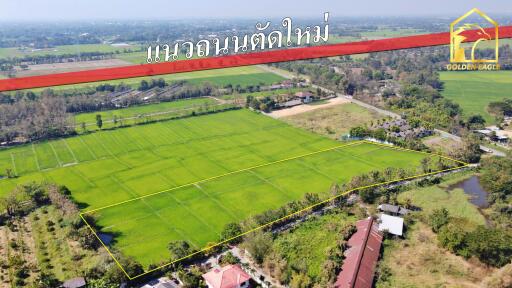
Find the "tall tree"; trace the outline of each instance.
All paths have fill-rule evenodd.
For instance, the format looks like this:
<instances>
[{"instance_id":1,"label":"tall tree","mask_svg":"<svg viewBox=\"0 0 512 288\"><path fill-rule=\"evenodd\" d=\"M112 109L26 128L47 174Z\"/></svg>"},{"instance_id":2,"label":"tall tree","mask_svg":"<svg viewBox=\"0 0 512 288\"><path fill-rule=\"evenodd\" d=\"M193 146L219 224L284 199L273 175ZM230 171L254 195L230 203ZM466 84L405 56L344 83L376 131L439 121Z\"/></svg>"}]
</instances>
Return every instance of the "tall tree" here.
<instances>
[{"instance_id":1,"label":"tall tree","mask_svg":"<svg viewBox=\"0 0 512 288\"><path fill-rule=\"evenodd\" d=\"M97 114L96 117L96 124L99 129L101 129L103 125L102 116L99 114Z\"/></svg>"}]
</instances>

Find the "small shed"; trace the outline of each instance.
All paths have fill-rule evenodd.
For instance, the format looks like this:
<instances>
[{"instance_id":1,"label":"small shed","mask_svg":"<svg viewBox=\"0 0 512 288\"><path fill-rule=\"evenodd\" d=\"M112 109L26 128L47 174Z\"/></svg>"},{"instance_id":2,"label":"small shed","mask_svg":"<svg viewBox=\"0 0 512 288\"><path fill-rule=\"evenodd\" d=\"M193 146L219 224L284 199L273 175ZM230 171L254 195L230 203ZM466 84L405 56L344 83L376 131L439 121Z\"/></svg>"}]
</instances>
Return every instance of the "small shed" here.
<instances>
[{"instance_id":1,"label":"small shed","mask_svg":"<svg viewBox=\"0 0 512 288\"><path fill-rule=\"evenodd\" d=\"M381 231L386 231L394 235L401 236L403 235L403 218L398 217L385 214L381 214L379 218L378 225L378 230Z\"/></svg>"},{"instance_id":2,"label":"small shed","mask_svg":"<svg viewBox=\"0 0 512 288\"><path fill-rule=\"evenodd\" d=\"M411 211L410 210L400 206L388 204L382 204L378 206L378 209L382 212L386 212L393 215L402 215L402 216L407 214Z\"/></svg>"}]
</instances>

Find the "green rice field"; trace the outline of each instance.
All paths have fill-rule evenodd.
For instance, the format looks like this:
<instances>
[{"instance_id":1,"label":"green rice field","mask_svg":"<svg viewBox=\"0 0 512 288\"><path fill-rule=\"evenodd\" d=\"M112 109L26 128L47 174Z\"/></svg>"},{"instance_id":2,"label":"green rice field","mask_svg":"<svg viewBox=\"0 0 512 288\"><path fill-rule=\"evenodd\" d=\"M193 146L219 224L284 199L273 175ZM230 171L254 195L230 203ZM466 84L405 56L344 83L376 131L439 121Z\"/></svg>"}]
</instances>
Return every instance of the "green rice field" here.
<instances>
[{"instance_id":1,"label":"green rice field","mask_svg":"<svg viewBox=\"0 0 512 288\"><path fill-rule=\"evenodd\" d=\"M488 124L494 124L494 117L487 112L487 107L490 102L499 101L505 98L512 99L512 71L455 71L451 72L440 72L440 78L444 83L444 91L442 91L442 95L447 98L452 100L460 105L463 109L463 113L466 117L471 115L478 114L482 115Z\"/></svg>"},{"instance_id":2,"label":"green rice field","mask_svg":"<svg viewBox=\"0 0 512 288\"><path fill-rule=\"evenodd\" d=\"M273 83L282 81L284 78L273 73L267 72L256 66L246 66L242 67L228 68L223 69L196 71L192 72L160 75L152 77L142 77L123 79L96 82L57 86L50 88L54 90L59 90L92 89L98 85L108 83L114 85L122 83L137 88L142 80L150 80L153 78L157 79L161 78L169 82L181 80L186 80L192 83L198 83L209 82L215 85L222 86L230 84L234 86L238 85L245 86L259 84L269 85ZM38 88L31 90L38 92L47 88Z\"/></svg>"},{"instance_id":3,"label":"green rice field","mask_svg":"<svg viewBox=\"0 0 512 288\"><path fill-rule=\"evenodd\" d=\"M106 53L113 52L117 51L122 52L126 49L137 49L140 47L137 45L121 46L114 46L110 44L78 44L76 45L62 45L50 48L41 49L25 48L27 49L13 48L0 48L0 58L8 58L30 56L56 55L71 54L76 54L90 52L101 52Z\"/></svg>"},{"instance_id":4,"label":"green rice field","mask_svg":"<svg viewBox=\"0 0 512 288\"><path fill-rule=\"evenodd\" d=\"M125 255L132 256L145 266L170 260L166 246L172 240L186 240L196 249L204 248L208 242L218 241L219 234L227 223L238 222L248 217L302 198L305 193L316 193L325 196L333 182L345 182L359 174L388 167L400 167L416 173L424 154L359 142L342 143L290 126L285 123L248 110L239 110L100 132L13 148L0 151L0 171L10 168L17 172L18 178L0 180L0 194L4 194L20 182L48 180L66 186L72 191L73 198L84 205L84 212L108 206L112 207L97 210L94 214L103 232L116 234L114 247Z\"/></svg>"},{"instance_id":5,"label":"green rice field","mask_svg":"<svg viewBox=\"0 0 512 288\"><path fill-rule=\"evenodd\" d=\"M100 111L101 112L80 113L74 115L74 122L77 124L82 123L95 124L96 120L96 115L101 115L104 122L112 120L115 116L119 118L125 118L136 117L139 115L168 112L180 109L189 109L199 107L206 105L215 105L219 102L211 98L194 98L196 99L176 100L178 101L165 102L154 104L142 105L119 109Z\"/></svg>"}]
</instances>

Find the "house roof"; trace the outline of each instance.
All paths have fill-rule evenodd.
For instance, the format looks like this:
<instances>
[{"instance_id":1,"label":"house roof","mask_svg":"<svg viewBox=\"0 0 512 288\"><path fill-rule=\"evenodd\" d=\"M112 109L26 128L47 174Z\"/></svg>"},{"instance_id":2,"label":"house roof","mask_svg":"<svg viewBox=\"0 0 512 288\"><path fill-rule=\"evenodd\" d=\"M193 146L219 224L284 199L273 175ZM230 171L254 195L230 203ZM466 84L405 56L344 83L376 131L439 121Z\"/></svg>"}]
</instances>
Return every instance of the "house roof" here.
<instances>
[{"instance_id":1,"label":"house roof","mask_svg":"<svg viewBox=\"0 0 512 288\"><path fill-rule=\"evenodd\" d=\"M313 96L313 94L308 91L303 91L295 93L295 96L301 98L305 98Z\"/></svg>"},{"instance_id":2,"label":"house roof","mask_svg":"<svg viewBox=\"0 0 512 288\"><path fill-rule=\"evenodd\" d=\"M399 206L388 204L382 204L378 206L378 208L379 210L388 212L397 213L399 212L400 208Z\"/></svg>"},{"instance_id":3,"label":"house roof","mask_svg":"<svg viewBox=\"0 0 512 288\"><path fill-rule=\"evenodd\" d=\"M356 222L357 231L348 241L348 246L350 247L345 253L346 258L344 259L342 269L335 283L335 288L351 288L355 287L360 288L371 288L372 286L375 269L378 259L383 236L378 230L376 224L370 216L369 218Z\"/></svg>"},{"instance_id":4,"label":"house roof","mask_svg":"<svg viewBox=\"0 0 512 288\"><path fill-rule=\"evenodd\" d=\"M378 210L393 213L397 213L403 215L409 213L409 210L403 207L398 206L396 205L386 204L382 204L378 206Z\"/></svg>"},{"instance_id":5,"label":"house roof","mask_svg":"<svg viewBox=\"0 0 512 288\"><path fill-rule=\"evenodd\" d=\"M394 235L402 236L403 232L403 218L392 216L385 214L381 214L379 218L379 224L378 229L379 231L383 231L385 230Z\"/></svg>"},{"instance_id":6,"label":"house roof","mask_svg":"<svg viewBox=\"0 0 512 288\"><path fill-rule=\"evenodd\" d=\"M233 288L237 287L241 284L251 279L251 277L237 265L229 265L219 269L217 268L210 271L202 276L209 285L214 288Z\"/></svg>"},{"instance_id":7,"label":"house roof","mask_svg":"<svg viewBox=\"0 0 512 288\"><path fill-rule=\"evenodd\" d=\"M166 277L160 277L162 278L154 279L148 282L143 286L140 288L175 288L179 287L179 285L173 281Z\"/></svg>"},{"instance_id":8,"label":"house roof","mask_svg":"<svg viewBox=\"0 0 512 288\"><path fill-rule=\"evenodd\" d=\"M82 277L76 277L78 278L73 278L66 281L62 284L62 287L67 288L76 288L85 287L86 283L85 279Z\"/></svg>"}]
</instances>

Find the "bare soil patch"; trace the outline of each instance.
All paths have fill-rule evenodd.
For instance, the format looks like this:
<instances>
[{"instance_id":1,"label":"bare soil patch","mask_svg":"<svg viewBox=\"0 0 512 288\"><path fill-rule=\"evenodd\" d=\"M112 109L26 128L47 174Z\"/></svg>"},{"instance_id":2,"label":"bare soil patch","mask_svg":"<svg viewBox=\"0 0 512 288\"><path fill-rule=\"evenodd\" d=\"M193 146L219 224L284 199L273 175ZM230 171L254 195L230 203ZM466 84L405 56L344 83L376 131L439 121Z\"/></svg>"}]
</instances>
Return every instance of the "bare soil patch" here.
<instances>
[{"instance_id":1,"label":"bare soil patch","mask_svg":"<svg viewBox=\"0 0 512 288\"><path fill-rule=\"evenodd\" d=\"M278 110L271 112L270 115L275 118L280 118L290 116L307 112L315 110L329 107L342 104L351 103L348 99L342 97L339 97L328 100L325 104L312 105L310 104L304 104L290 108L286 109Z\"/></svg>"}]
</instances>

